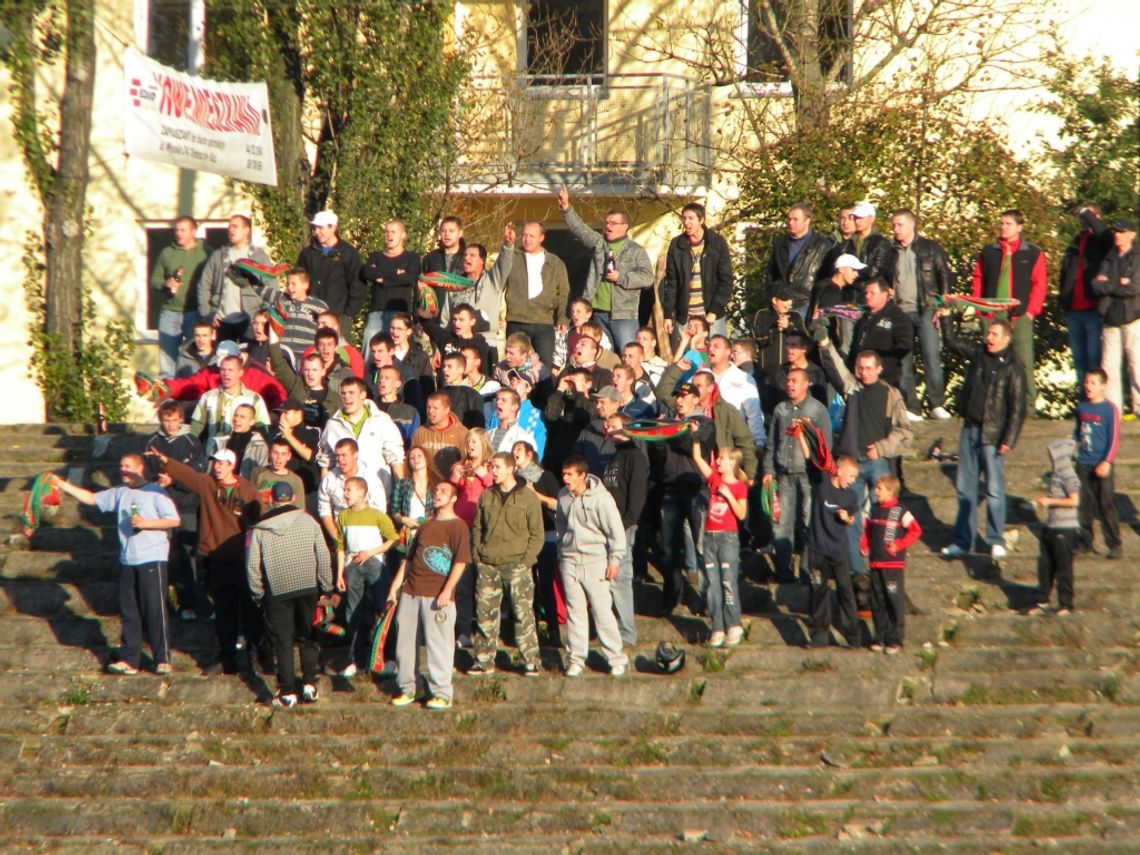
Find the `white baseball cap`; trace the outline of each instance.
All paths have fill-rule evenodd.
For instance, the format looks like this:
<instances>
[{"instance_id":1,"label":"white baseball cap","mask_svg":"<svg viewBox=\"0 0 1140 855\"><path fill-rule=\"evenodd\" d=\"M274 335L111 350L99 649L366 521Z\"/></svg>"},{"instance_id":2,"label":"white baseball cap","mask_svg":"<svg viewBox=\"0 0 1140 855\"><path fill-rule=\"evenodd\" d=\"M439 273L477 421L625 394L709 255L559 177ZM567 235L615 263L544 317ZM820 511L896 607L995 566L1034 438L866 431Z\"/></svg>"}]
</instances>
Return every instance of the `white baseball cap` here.
<instances>
[{"instance_id":1,"label":"white baseball cap","mask_svg":"<svg viewBox=\"0 0 1140 855\"><path fill-rule=\"evenodd\" d=\"M868 201L860 201L855 204L852 210L852 215L857 218L868 217L872 217L876 215L876 210L873 204Z\"/></svg>"},{"instance_id":2,"label":"white baseball cap","mask_svg":"<svg viewBox=\"0 0 1140 855\"><path fill-rule=\"evenodd\" d=\"M310 222L310 225L317 226L332 227L336 227L339 221L337 215L333 212L329 210L324 210L317 213Z\"/></svg>"},{"instance_id":3,"label":"white baseball cap","mask_svg":"<svg viewBox=\"0 0 1140 855\"><path fill-rule=\"evenodd\" d=\"M861 270L865 269L867 265L860 261L857 256L849 253L844 253L837 258L835 264L835 269L850 268L856 270Z\"/></svg>"},{"instance_id":4,"label":"white baseball cap","mask_svg":"<svg viewBox=\"0 0 1140 855\"><path fill-rule=\"evenodd\" d=\"M216 460L222 462L228 462L232 465L236 465L237 461L236 455L233 450L227 448L223 448L215 451L210 457L211 460Z\"/></svg>"}]
</instances>

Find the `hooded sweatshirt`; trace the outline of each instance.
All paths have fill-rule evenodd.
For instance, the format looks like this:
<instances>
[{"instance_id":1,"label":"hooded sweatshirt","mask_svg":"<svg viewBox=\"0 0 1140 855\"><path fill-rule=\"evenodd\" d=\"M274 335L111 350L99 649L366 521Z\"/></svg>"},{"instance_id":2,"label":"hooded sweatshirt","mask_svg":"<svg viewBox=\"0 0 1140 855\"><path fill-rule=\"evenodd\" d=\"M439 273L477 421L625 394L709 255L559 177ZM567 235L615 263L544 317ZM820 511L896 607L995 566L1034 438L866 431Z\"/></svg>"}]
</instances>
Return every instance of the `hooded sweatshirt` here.
<instances>
[{"instance_id":1,"label":"hooded sweatshirt","mask_svg":"<svg viewBox=\"0 0 1140 855\"><path fill-rule=\"evenodd\" d=\"M449 413L445 427L440 430L429 423L422 424L412 435L411 443L412 447L420 447L430 455L438 472L447 477L455 463L462 459L468 431L453 413Z\"/></svg>"},{"instance_id":2,"label":"hooded sweatshirt","mask_svg":"<svg viewBox=\"0 0 1140 855\"><path fill-rule=\"evenodd\" d=\"M572 565L591 567L620 564L625 554L627 547L624 525L615 501L596 476L587 474L586 488L581 495L574 497L566 487L559 492L556 509L556 529L558 536L558 555L561 562Z\"/></svg>"},{"instance_id":3,"label":"hooded sweatshirt","mask_svg":"<svg viewBox=\"0 0 1140 855\"><path fill-rule=\"evenodd\" d=\"M320 525L304 512L287 505L272 510L249 530L246 569L251 594L255 601L267 595L278 597L311 592L332 590L331 562Z\"/></svg>"},{"instance_id":4,"label":"hooded sweatshirt","mask_svg":"<svg viewBox=\"0 0 1140 855\"><path fill-rule=\"evenodd\" d=\"M1074 455L1077 445L1072 438L1052 440L1047 445L1052 470L1047 477L1046 488L1046 495L1053 498L1066 498L1073 495L1080 495L1080 482L1073 464ZM1059 529L1075 529L1079 527L1078 507L1064 507L1052 506L1047 509L1046 525L1050 528Z\"/></svg>"},{"instance_id":5,"label":"hooded sweatshirt","mask_svg":"<svg viewBox=\"0 0 1140 855\"><path fill-rule=\"evenodd\" d=\"M186 465L198 472L203 472L205 468L205 457L202 445L198 438L191 433L189 426L183 423L174 435L168 436L160 430L154 433L146 442L146 450L153 448L170 458ZM198 498L194 493L178 482L172 482L167 491L174 502L185 524L187 514L195 512L198 507ZM155 457L144 457L146 464L147 481L155 481L161 469Z\"/></svg>"}]
</instances>

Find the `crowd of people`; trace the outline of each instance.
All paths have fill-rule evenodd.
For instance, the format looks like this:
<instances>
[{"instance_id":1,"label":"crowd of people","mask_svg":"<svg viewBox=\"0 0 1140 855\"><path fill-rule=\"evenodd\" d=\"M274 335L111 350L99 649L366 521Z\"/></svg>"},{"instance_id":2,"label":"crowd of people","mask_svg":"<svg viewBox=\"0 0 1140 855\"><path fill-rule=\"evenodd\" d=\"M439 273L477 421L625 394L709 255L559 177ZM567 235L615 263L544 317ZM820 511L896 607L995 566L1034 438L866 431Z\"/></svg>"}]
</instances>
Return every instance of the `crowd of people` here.
<instances>
[{"instance_id":1,"label":"crowd of people","mask_svg":"<svg viewBox=\"0 0 1140 855\"><path fill-rule=\"evenodd\" d=\"M906 506L902 464L920 416L918 355L930 419L949 419L943 349L966 360L955 409L961 421L954 542L941 551L949 559L975 552L980 485L987 507L984 547L996 560L1005 556L1004 460L1033 410L1033 325L1046 300L1045 254L1022 236L1023 217L1013 209L1000 214L997 240L979 251L967 297L1008 303L1002 312L980 310L982 340L964 334L946 297L958 290L943 247L920 233L913 211L893 211L890 238L875 229L875 207L864 200L841 211L835 236L816 227L810 205L793 204L768 262L762 311L731 339L725 322L733 291L732 255L697 203L685 205L658 284L648 252L633 240L626 211L608 211L600 234L580 219L564 187L554 197L568 229L590 254L585 279L572 283L562 260L545 249L542 222L506 225L494 264L485 245L466 242L459 217L442 218L436 247L422 257L407 249L403 223L386 224L384 249L365 256L340 237L335 213L321 210L294 267L274 277L244 215L230 219L228 246L206 254L186 216L156 263L151 284L162 296L159 426L142 455L123 456L120 485L97 493L59 481L65 493L117 515L121 539L123 643L108 669L124 675L139 671L144 633L158 673L169 673L168 584L181 620L214 619L218 651L208 673L237 674L245 657L277 672L279 707L317 700L322 641L317 628L343 627L344 642L326 645L324 662L343 679L370 667L396 679L395 706L417 701L420 642L427 656L427 707L450 708L457 648L468 675L489 675L509 661L499 646L500 622L511 613L520 675L542 676L541 641L564 648L564 674L575 678L587 671L591 624L611 676L623 676L638 635L634 604L667 617L682 605L707 619L711 647L733 647L746 639L739 582L742 553L769 553L774 583L809 585L808 645L865 646L861 620L873 620L869 649L895 655L904 645L906 551L923 533ZM1061 612L1073 609L1072 555L1092 548L1092 520L1100 518L1109 559L1121 555L1111 473L1119 441L1121 347L1140 378L1140 270L1132 221L1106 226L1090 204L1061 266L1060 291L1082 391L1074 437L1049 446L1054 475L1037 503L1046 513L1040 613L1057 587ZM663 323L646 326L644 292L656 295ZM386 640L374 636L388 608L396 615ZM650 557L662 584L649 582Z\"/></svg>"}]
</instances>

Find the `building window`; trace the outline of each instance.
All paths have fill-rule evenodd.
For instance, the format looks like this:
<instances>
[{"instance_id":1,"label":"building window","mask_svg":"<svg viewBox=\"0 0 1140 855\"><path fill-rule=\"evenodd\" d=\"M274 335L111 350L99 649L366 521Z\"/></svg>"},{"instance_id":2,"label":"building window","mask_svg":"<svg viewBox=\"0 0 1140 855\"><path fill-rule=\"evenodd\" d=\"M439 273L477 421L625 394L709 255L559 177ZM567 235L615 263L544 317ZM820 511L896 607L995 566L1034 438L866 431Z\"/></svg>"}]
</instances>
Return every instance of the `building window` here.
<instances>
[{"instance_id":1,"label":"building window","mask_svg":"<svg viewBox=\"0 0 1140 855\"><path fill-rule=\"evenodd\" d=\"M157 331L162 294L150 289L150 275L163 248L172 244L174 239L173 221L167 220L142 223L140 258L145 260L145 268L139 271L140 288L135 321L136 331ZM198 240L205 242L209 253L228 244L228 220L214 221L199 221Z\"/></svg>"},{"instance_id":2,"label":"building window","mask_svg":"<svg viewBox=\"0 0 1140 855\"><path fill-rule=\"evenodd\" d=\"M746 18L743 36L744 58L744 74L747 80L759 84L783 84L789 82L789 73L780 46L781 41L794 51L796 22L789 20L789 7L802 10L807 15L816 17L818 21L821 72L830 76L838 61L848 62L840 77L845 82L850 72L849 56L852 10L851 0L769 0L766 4L757 0L745 0Z\"/></svg>"},{"instance_id":3,"label":"building window","mask_svg":"<svg viewBox=\"0 0 1140 855\"><path fill-rule=\"evenodd\" d=\"M606 0L532 0L525 8L524 40L520 46L524 61L522 65L529 84L542 86L563 86L598 85L604 82L606 71Z\"/></svg>"}]
</instances>

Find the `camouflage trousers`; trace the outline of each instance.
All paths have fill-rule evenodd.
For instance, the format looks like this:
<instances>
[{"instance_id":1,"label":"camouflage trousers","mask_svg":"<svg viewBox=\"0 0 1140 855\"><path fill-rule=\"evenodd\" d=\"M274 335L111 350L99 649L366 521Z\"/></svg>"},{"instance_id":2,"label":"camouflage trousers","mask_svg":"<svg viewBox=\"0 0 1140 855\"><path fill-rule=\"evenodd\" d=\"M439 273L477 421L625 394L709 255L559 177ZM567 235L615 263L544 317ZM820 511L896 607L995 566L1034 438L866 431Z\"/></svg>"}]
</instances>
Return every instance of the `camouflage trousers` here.
<instances>
[{"instance_id":1,"label":"camouflage trousers","mask_svg":"<svg viewBox=\"0 0 1140 855\"><path fill-rule=\"evenodd\" d=\"M535 594L534 580L530 567L519 565L492 566L479 563L476 599L476 620L479 631L474 640L474 648L477 660L484 666L493 667L498 646L502 599L506 592L515 616L515 633L516 645L526 664L539 664L539 648L533 603Z\"/></svg>"}]
</instances>

